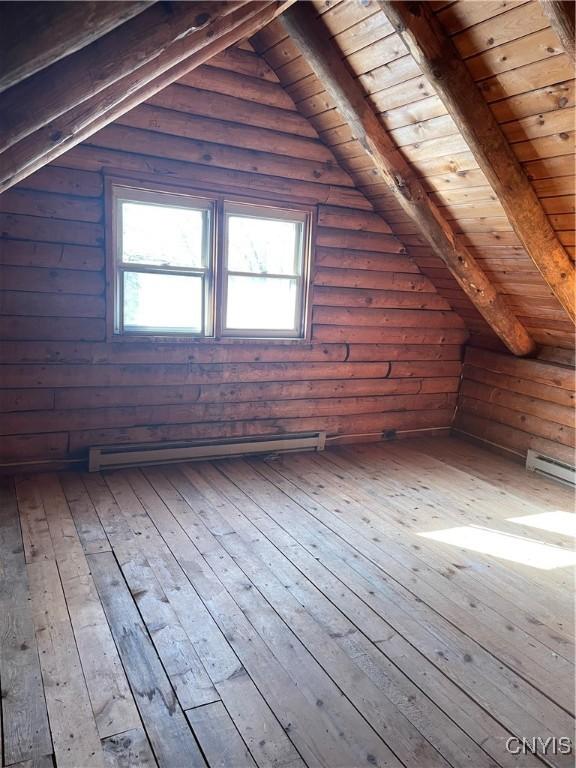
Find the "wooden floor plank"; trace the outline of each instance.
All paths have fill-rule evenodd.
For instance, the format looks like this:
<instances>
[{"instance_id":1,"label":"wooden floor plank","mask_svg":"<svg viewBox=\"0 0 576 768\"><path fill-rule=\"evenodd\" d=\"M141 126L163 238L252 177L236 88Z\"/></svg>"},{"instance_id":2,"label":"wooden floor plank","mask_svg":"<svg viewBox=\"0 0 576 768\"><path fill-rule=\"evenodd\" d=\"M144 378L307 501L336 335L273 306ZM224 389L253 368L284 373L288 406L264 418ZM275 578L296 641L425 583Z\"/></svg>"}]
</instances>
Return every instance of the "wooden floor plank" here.
<instances>
[{"instance_id":1,"label":"wooden floor plank","mask_svg":"<svg viewBox=\"0 0 576 768\"><path fill-rule=\"evenodd\" d=\"M388 700L386 696L381 695L359 668L355 668L349 657L338 646L328 633L301 609L300 605L274 573L245 546L228 520L215 511L212 499L197 492L200 470L185 468L187 478L191 472L196 484L194 488L186 480L170 473L175 485L189 506L185 515L171 505L175 517L188 533L204 539L199 545L200 552L208 551L207 560L217 557L227 562L225 584L230 592L235 595L240 607L246 610L252 602L243 600L235 590L238 582L247 577L297 636L315 659L379 734L384 735L387 728L393 729L396 734L396 751L400 759L413 759L418 751L430 766L444 764L441 758ZM159 482L159 473L152 471L146 475L152 476L154 488L165 501L169 492L165 483ZM224 552L228 555L239 568L233 568ZM202 509L202 519L195 513L195 509ZM329 706L328 702L322 699L322 707ZM341 684L345 677L347 685ZM251 599L253 590L248 590Z\"/></svg>"},{"instance_id":2,"label":"wooden floor plank","mask_svg":"<svg viewBox=\"0 0 576 768\"><path fill-rule=\"evenodd\" d=\"M562 553L571 553L572 493L531 474L512 462L458 438L433 438L333 449L322 452L133 469L101 474L67 473L21 476L0 486L0 675L2 702L0 763L15 768L53 768L111 768L418 768L572 768L573 755L514 755L505 749L508 737L572 735L574 686L573 574L569 568L539 568L535 558L517 564L492 552L425 536L446 529L489 530Z\"/></svg>"},{"instance_id":3,"label":"wooden floor plank","mask_svg":"<svg viewBox=\"0 0 576 768\"><path fill-rule=\"evenodd\" d=\"M11 481L3 478L0 482L0 681L1 685L3 761L5 765L39 759L53 753L30 600L29 586L15 492Z\"/></svg>"},{"instance_id":4,"label":"wooden floor plank","mask_svg":"<svg viewBox=\"0 0 576 768\"><path fill-rule=\"evenodd\" d=\"M420 532L430 528L428 509L419 510L417 502L391 495L384 483L381 492L377 488L381 480L376 481L344 458L337 462L340 472L332 466L333 462L313 462L313 471L296 467L299 478L308 477L308 488L330 485L332 499L320 489L327 506L341 507L343 498L346 510L355 527L374 539L384 535L387 541L391 536L397 545L394 549L396 558L422 576L418 578L407 575L414 583L412 588L418 596L432 605L456 625L471 630L475 638L484 640L489 650L507 654L507 661L522 674L529 673L538 681L549 682L548 673L562 675L562 668L568 681L572 673L573 663L563 655L569 647L569 637L562 639L557 634L563 627L556 626L545 635L542 642L537 638L529 615L519 615L513 603L504 600L508 583L500 571L499 593L487 590L486 581L495 582L495 576L487 578L485 569L481 569L476 580L470 578L470 574L475 574L474 559L455 560L454 553L444 551L441 546L419 536ZM531 662L527 671L523 662L509 654L509 635L513 630L515 634L514 651L522 650L522 657ZM394 515L380 515L382 493L386 493L387 503L396 511ZM388 551L388 545L376 542L380 549ZM370 493L365 492L376 485L376 490Z\"/></svg>"},{"instance_id":5,"label":"wooden floor plank","mask_svg":"<svg viewBox=\"0 0 576 768\"><path fill-rule=\"evenodd\" d=\"M201 468L185 467L181 470L216 511L222 514L243 540L245 545L234 552L234 560L241 565L248 549L254 552L298 602L298 612L303 606L323 629L326 638L320 654L326 664L325 646L336 642L347 660L335 673L340 680L339 687L345 692L349 686L342 675L348 673L350 681L356 678L356 687L360 688L364 674L378 689L380 702L375 711L382 711L382 703L388 702L388 710L385 717L387 726L397 734L403 726L391 708L391 703L417 727L418 731L448 760L463 763L473 761L478 768L492 764L488 757L472 741L438 710L401 674L394 674L394 669L386 665L384 656L375 650L370 640L385 639L391 635L390 627L292 539L268 518L269 525L263 524L263 514L250 499L213 467L204 464ZM405 762L421 758L430 766L437 762L421 739L416 755L400 755ZM294 565L295 560L308 579L303 581L301 571ZM269 540L259 534L262 528L266 530ZM321 588L331 595L331 601L324 597ZM211 492L208 484L219 493L220 497ZM169 472L170 476L177 483L176 473ZM230 535L225 535L222 540L230 542ZM359 668L355 672L350 663Z\"/></svg>"},{"instance_id":6,"label":"wooden floor plank","mask_svg":"<svg viewBox=\"0 0 576 768\"><path fill-rule=\"evenodd\" d=\"M141 551L138 544L103 481L90 477L86 482L92 493L105 530L109 531L116 559L120 566L136 604L181 705L185 709L215 701L218 695L193 646L177 618L149 563ZM79 485L75 490L75 494L85 508L93 504L79 480Z\"/></svg>"},{"instance_id":7,"label":"wooden floor plank","mask_svg":"<svg viewBox=\"0 0 576 768\"><path fill-rule=\"evenodd\" d=\"M95 582L147 733L157 758L160 768L166 768L180 765L185 754L188 766L205 768L206 764L157 655L113 555L106 552L87 556Z\"/></svg>"},{"instance_id":8,"label":"wooden floor plank","mask_svg":"<svg viewBox=\"0 0 576 768\"><path fill-rule=\"evenodd\" d=\"M15 764L11 764L9 768L54 768L53 755L46 755L32 760L28 760Z\"/></svg>"},{"instance_id":9,"label":"wooden floor plank","mask_svg":"<svg viewBox=\"0 0 576 768\"><path fill-rule=\"evenodd\" d=\"M338 644L333 636L343 627L324 628L309 611L302 611L303 603L290 591L290 576L283 578L282 567L290 568L283 556L276 557L276 551L268 550L274 561L269 563L254 552L255 534L250 524L244 524L208 484L204 482L203 475L210 467L198 469L185 466L183 473L190 482L182 482L176 472L170 472L170 477L190 505L203 510L203 522L234 561L300 639L340 689L380 734L385 738L388 729L395 734L394 751L405 764L420 758L430 766L446 764L442 758L386 695ZM229 533L218 535L219 518L231 527ZM347 626L343 631L353 631L353 627ZM313 594L312 600L320 599L319 595Z\"/></svg>"},{"instance_id":10,"label":"wooden floor plank","mask_svg":"<svg viewBox=\"0 0 576 768\"><path fill-rule=\"evenodd\" d=\"M36 635L40 656L43 679L55 755L58 768L104 768L104 760L96 725L78 654L56 563L52 560L40 560L28 566Z\"/></svg>"},{"instance_id":11,"label":"wooden floor plank","mask_svg":"<svg viewBox=\"0 0 576 768\"><path fill-rule=\"evenodd\" d=\"M462 614L459 620L453 604L454 598L458 593L451 580L434 578L437 574L420 565L421 578L414 579L413 589L418 597L436 608L439 613L445 615L457 626L473 628L470 634L480 641L486 640L491 651L505 656L508 664L516 666L518 673L531 679L536 686L549 687L553 696L571 710L573 699L571 684L573 666L569 661L542 646L520 631L515 639L514 651L520 655L508 654L510 624L500 618L501 635L499 645L497 626L489 620L486 627L472 615ZM352 500L355 490L349 491L348 496L341 497L333 492L334 485L342 485L335 474L323 474L317 481L321 488L330 486L332 495L336 497L334 504L341 507L344 502L346 512L355 512ZM353 515L355 522L365 518L367 513L364 505L374 509L374 504L381 505L382 494L374 501L362 495L362 491L356 491L363 503L360 514ZM407 577L398 576L398 567L393 561L387 559L385 569L407 584ZM377 544L387 558L389 554L389 543ZM472 593L467 600L472 600L475 614L480 605ZM327 505L331 503L325 491L317 491L315 498L320 494ZM436 591L430 591L429 584L433 584L441 591L444 584L444 598ZM384 529L377 527L371 531L371 535L382 533ZM297 475L300 484L302 467L300 463ZM396 556L402 553L402 549L394 551ZM345 472L353 471L347 464ZM362 482L367 483L369 478L365 476ZM386 528L386 535L390 535L390 528ZM425 560L430 561L428 551ZM466 609L467 601L461 603Z\"/></svg>"},{"instance_id":12,"label":"wooden floor plank","mask_svg":"<svg viewBox=\"0 0 576 768\"><path fill-rule=\"evenodd\" d=\"M311 528L301 529L296 522L294 508L288 507L287 526L309 549L310 553L314 555L349 585L388 620L400 618L406 621L407 617L394 610L394 604L381 603L378 597L377 585L370 581L364 584L358 574L352 574L346 571L346 565L337 552L331 559L325 549L325 533L320 529ZM505 760L504 743L508 733L490 718L486 719L484 711L468 699L460 696L460 689L453 686L451 691L440 702L451 717L457 722L464 722L469 733L473 734L480 744L499 760ZM424 670L422 689L430 691L430 682L434 683L437 668L433 666L434 655L427 659L425 655L417 657L412 653L412 662L405 670L407 675L414 676L414 670ZM411 645L403 640L402 635L393 631L386 643L388 652L394 648L398 649L395 655L391 653L395 663L401 667L406 656L412 649ZM274 510L276 516L279 504L267 503L265 508ZM440 689L446 691L447 682L440 674L441 682ZM437 690L432 689L431 695L434 700L438 700ZM314 504L313 499L308 499L309 504ZM409 631L406 636L411 637ZM513 764L517 764L514 757Z\"/></svg>"},{"instance_id":13,"label":"wooden floor plank","mask_svg":"<svg viewBox=\"0 0 576 768\"><path fill-rule=\"evenodd\" d=\"M340 694L329 678L314 661L306 649L261 597L230 558L226 558L217 546L202 547L202 554L198 549L199 539L195 537L195 547L182 528L175 528L172 515L140 473L126 472L131 484L148 513L165 536L180 562L192 559L194 568L188 573L203 599L224 629L226 636L260 689L271 682L263 677L263 673L282 680L281 666L289 676L282 683L284 703L290 703L290 736L308 764L338 767L382 764L396 767L400 764L384 743ZM300 691L299 702L294 699L296 691ZM248 613L250 617L250 624L245 620Z\"/></svg>"},{"instance_id":14,"label":"wooden floor plank","mask_svg":"<svg viewBox=\"0 0 576 768\"><path fill-rule=\"evenodd\" d=\"M360 496L383 519L389 532L390 526L412 531L417 534L427 531L434 525L438 528L467 524L466 510L458 509L446 498L431 491L428 499L428 490L415 497L413 492L414 480L406 487L406 471L397 478L398 466L392 466L388 457L376 456L372 467L367 469L365 461L345 452L323 457L319 464L330 469L331 482L341 485L347 474L355 483L361 483ZM530 587L530 614L527 618L529 627L537 627L536 620L548 625L552 631L547 638L552 642L559 635L572 642L574 635L571 602L547 586L544 579L526 582L524 577L507 567L507 561L487 557L460 547L445 548L429 539L418 537L418 543L412 542L411 546L427 558L430 550L454 566L443 571L447 578L454 581L469 574L493 588L497 605L509 602L508 610L515 605L525 606L525 594ZM390 516L382 507L382 498L387 498L387 504L398 513ZM348 484L348 493L356 494L358 486ZM363 515L355 518L356 526L365 522ZM560 647L566 645L560 640Z\"/></svg>"},{"instance_id":15,"label":"wooden floor plank","mask_svg":"<svg viewBox=\"0 0 576 768\"><path fill-rule=\"evenodd\" d=\"M418 453L419 477L412 477L412 484L418 488L423 487L430 496L435 492L441 492L442 496L465 516L467 525L476 525L491 530L496 530L517 537L524 537L533 541L535 530L508 520L519 509L513 497L499 491L482 479L476 478L456 468L450 468L433 457ZM566 604L570 603L574 585L568 568L550 569L543 574L537 574L533 566L509 561L501 565L520 574L524 580L529 582L531 589L537 588L542 581L553 581L557 590L566 590ZM538 534L539 541L555 550L564 549L571 554L573 539L558 533L541 530ZM393 446L389 453L391 459L398 468L398 472L405 478L411 474L411 466L414 459L414 453L409 455ZM524 516L540 512L542 508L525 501L522 506L522 512ZM362 449L358 452L359 457L370 456L370 452L366 453Z\"/></svg>"},{"instance_id":16,"label":"wooden floor plank","mask_svg":"<svg viewBox=\"0 0 576 768\"><path fill-rule=\"evenodd\" d=\"M146 735L143 729L140 727L126 732L110 736L102 740L102 746L105 760L106 768L157 768L157 764Z\"/></svg>"},{"instance_id":17,"label":"wooden floor plank","mask_svg":"<svg viewBox=\"0 0 576 768\"><path fill-rule=\"evenodd\" d=\"M574 505L574 494L570 489L560 483L548 480L539 475L526 472L522 462L502 457L470 441L459 440L452 438L440 438L431 442L428 438L418 442L418 448L451 465L465 470L468 474L479 477L519 499L541 504L546 508L552 508L572 512Z\"/></svg>"},{"instance_id":18,"label":"wooden floor plank","mask_svg":"<svg viewBox=\"0 0 576 768\"><path fill-rule=\"evenodd\" d=\"M292 743L271 710L269 704L246 672L235 651L191 584L183 568L187 564L178 562L131 489L118 473L107 477L107 485L99 475L84 479L113 547L134 537L153 569L155 574L227 709L236 713L235 723L259 765L280 768L286 765L301 768L301 760ZM109 493L108 484L115 495Z\"/></svg>"},{"instance_id":19,"label":"wooden floor plank","mask_svg":"<svg viewBox=\"0 0 576 768\"><path fill-rule=\"evenodd\" d=\"M58 478L54 475L41 475L33 481L40 493L41 501L63 590L80 660L100 738L103 738L139 727L140 719L97 592L94 585L86 558Z\"/></svg>"},{"instance_id":20,"label":"wooden floor plank","mask_svg":"<svg viewBox=\"0 0 576 768\"><path fill-rule=\"evenodd\" d=\"M346 542L354 533L348 525L341 528L341 537L335 539L330 528L318 528L304 519L304 523L313 534L320 534L312 549L320 559L331 563L333 569L347 584L350 577L357 589L363 588L364 599L377 607L377 611L391 623L393 617L400 632L414 643L450 677L476 697L481 706L493 711L496 707L502 716L503 724L515 731L522 732L526 727L565 730L568 726L564 713L518 677L507 673L506 668L499 665L475 643L471 642L397 582L390 582L379 568L350 548ZM302 508L279 495L274 484L263 485L253 473L240 476L238 468L243 462L234 462L230 476L260 505L275 512L284 507L293 527L295 519L301 519ZM361 544L367 552L371 551L377 559L380 555L364 537ZM342 523L330 514L331 527L340 528ZM342 572L349 574L344 580ZM517 696L522 689L525 695ZM315 500L309 497L309 503Z\"/></svg>"},{"instance_id":21,"label":"wooden floor plank","mask_svg":"<svg viewBox=\"0 0 576 768\"><path fill-rule=\"evenodd\" d=\"M215 702L186 712L187 717L201 746L211 768L256 768L256 764L235 726L230 716L220 702Z\"/></svg>"},{"instance_id":22,"label":"wooden floor plank","mask_svg":"<svg viewBox=\"0 0 576 768\"><path fill-rule=\"evenodd\" d=\"M105 551L111 551L111 547L97 514L85 490L79 475L71 473L61 473L60 479L76 529L85 554L94 554Z\"/></svg>"}]
</instances>

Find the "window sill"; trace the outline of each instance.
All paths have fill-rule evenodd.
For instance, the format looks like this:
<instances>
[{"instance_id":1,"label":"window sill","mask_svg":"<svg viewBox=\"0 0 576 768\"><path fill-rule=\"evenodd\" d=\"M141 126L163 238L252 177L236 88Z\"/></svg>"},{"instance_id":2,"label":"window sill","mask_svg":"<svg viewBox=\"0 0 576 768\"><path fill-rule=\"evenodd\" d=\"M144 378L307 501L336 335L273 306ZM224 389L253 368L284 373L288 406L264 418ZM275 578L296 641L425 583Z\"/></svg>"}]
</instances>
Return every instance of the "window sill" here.
<instances>
[{"instance_id":1,"label":"window sill","mask_svg":"<svg viewBox=\"0 0 576 768\"><path fill-rule=\"evenodd\" d=\"M232 336L214 337L172 336L128 334L112 334L107 338L107 342L118 343L142 343L187 345L237 345L268 344L298 346L310 346L312 342L309 336L298 338L268 337L238 337Z\"/></svg>"}]
</instances>

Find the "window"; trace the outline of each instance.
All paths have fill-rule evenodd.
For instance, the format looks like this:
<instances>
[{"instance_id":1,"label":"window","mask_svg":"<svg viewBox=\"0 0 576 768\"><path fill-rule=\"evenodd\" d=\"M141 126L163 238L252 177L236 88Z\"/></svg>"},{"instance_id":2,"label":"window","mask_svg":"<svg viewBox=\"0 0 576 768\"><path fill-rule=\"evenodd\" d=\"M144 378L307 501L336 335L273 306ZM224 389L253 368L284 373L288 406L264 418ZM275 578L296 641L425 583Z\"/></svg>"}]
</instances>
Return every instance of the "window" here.
<instances>
[{"instance_id":1,"label":"window","mask_svg":"<svg viewBox=\"0 0 576 768\"><path fill-rule=\"evenodd\" d=\"M228 335L259 335L299 337L302 332L302 309L304 297L304 266L306 214L288 210L268 209L246 204L225 202L224 207L225 248L224 269L224 315L222 332Z\"/></svg>"},{"instance_id":2,"label":"window","mask_svg":"<svg viewBox=\"0 0 576 768\"><path fill-rule=\"evenodd\" d=\"M310 210L275 207L216 197L137 189L113 184L112 189L113 253L113 333L118 336L183 336L216 338L222 336L253 338L303 338L305 334L309 262Z\"/></svg>"},{"instance_id":3,"label":"window","mask_svg":"<svg viewBox=\"0 0 576 768\"><path fill-rule=\"evenodd\" d=\"M116 254L115 333L205 335L211 324L210 312L212 285L212 201L185 196L115 188L114 195Z\"/></svg>"}]
</instances>

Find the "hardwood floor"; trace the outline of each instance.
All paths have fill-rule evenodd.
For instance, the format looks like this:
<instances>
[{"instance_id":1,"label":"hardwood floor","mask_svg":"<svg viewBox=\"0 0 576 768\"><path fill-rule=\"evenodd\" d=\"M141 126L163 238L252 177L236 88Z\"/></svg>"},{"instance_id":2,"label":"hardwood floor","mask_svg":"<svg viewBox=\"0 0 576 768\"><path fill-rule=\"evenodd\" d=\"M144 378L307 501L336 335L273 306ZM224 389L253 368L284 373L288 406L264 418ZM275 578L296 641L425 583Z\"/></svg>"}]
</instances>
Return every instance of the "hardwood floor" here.
<instances>
[{"instance_id":1,"label":"hardwood floor","mask_svg":"<svg viewBox=\"0 0 576 768\"><path fill-rule=\"evenodd\" d=\"M152 767L293 768L316 767L495 768L573 765L573 755L517 755L505 748L509 737L572 737L574 708L573 501L570 490L528 474L519 465L460 440L436 438L338 449L321 453L127 470L102 474L33 475L3 482L0 522L0 665L3 765L69 768Z\"/></svg>"}]
</instances>

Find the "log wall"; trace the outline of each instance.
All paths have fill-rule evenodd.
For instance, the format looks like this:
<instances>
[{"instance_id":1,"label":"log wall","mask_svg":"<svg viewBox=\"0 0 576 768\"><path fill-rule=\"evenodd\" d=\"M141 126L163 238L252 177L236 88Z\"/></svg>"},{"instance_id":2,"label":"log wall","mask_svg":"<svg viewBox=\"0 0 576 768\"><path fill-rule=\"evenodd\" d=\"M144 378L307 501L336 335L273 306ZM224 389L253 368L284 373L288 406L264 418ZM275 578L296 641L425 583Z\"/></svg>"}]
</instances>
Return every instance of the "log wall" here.
<instances>
[{"instance_id":1,"label":"log wall","mask_svg":"<svg viewBox=\"0 0 576 768\"><path fill-rule=\"evenodd\" d=\"M505 448L525 457L528 449L537 450L552 457L572 463L574 458L574 368L551 361L523 359L478 349L467 348L455 425L456 430Z\"/></svg>"},{"instance_id":2,"label":"log wall","mask_svg":"<svg viewBox=\"0 0 576 768\"><path fill-rule=\"evenodd\" d=\"M0 403L2 412L1 464L84 459L90 445L235 436L322 429L334 436L392 435L423 429L448 429L454 412L461 366L459 353L466 336L463 323L410 258L383 219L378 216L290 100L270 68L252 52L239 48L227 52L133 111L0 197L2 294L0 328L3 339ZM280 200L297 201L318 206L311 342L186 342L106 341L105 329L105 237L103 175L107 170L123 176L160 180L185 188L229 189Z\"/></svg>"}]
</instances>

